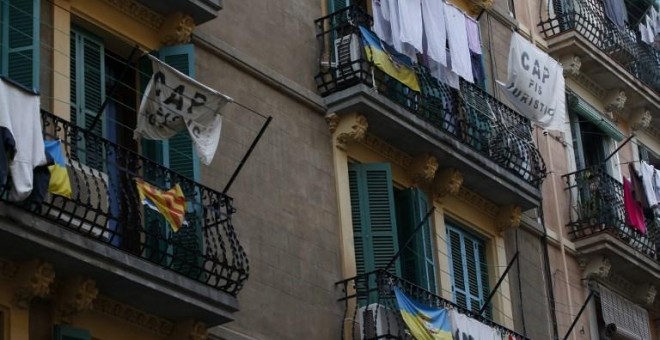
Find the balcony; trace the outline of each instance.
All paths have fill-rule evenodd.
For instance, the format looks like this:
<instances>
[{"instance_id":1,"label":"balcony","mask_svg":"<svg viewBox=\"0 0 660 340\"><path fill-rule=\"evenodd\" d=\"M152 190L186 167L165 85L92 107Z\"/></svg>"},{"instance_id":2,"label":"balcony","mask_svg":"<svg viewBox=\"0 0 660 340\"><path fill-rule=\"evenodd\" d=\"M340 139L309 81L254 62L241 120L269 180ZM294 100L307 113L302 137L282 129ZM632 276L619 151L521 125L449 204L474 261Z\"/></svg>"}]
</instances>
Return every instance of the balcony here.
<instances>
[{"instance_id":1,"label":"balcony","mask_svg":"<svg viewBox=\"0 0 660 340\"><path fill-rule=\"evenodd\" d=\"M624 205L622 184L608 174L602 168L591 168L564 175L571 198L571 221L568 225L568 232L570 237L575 243L576 248L579 253L589 259L606 257L611 264L611 267L625 276L629 280L634 283L640 283L651 282L650 277L660 280L660 224L651 214L646 217L647 234L643 234L634 229L627 221Z\"/></svg>"},{"instance_id":2,"label":"balcony","mask_svg":"<svg viewBox=\"0 0 660 340\"><path fill-rule=\"evenodd\" d=\"M548 44L548 49L550 54L561 59L573 55L581 58L580 72L587 76L593 84L605 91L619 89L624 90L627 96L626 110L651 105L660 108L660 102L657 95L660 91L660 54L654 47L642 42L636 27L628 26L621 28L604 15L603 1L599 0L573 0L557 2L554 7L549 9L538 25Z\"/></svg>"},{"instance_id":3,"label":"balcony","mask_svg":"<svg viewBox=\"0 0 660 340\"><path fill-rule=\"evenodd\" d=\"M359 24L370 28L371 18L361 7L351 6L315 21L320 51L319 72L315 79L320 94L324 97L329 112L340 115L358 112L366 117L369 123L369 132L412 156L428 153L442 160L442 166L456 168L463 173L465 185L469 188L490 188L479 193L498 205L517 204L524 210L536 206L540 198L538 187L545 176L545 165L532 139L532 128L528 119L511 109L475 85L467 82L461 82L459 91L441 83L430 75L430 71L422 66L414 66L422 91L416 92L378 70L374 65L367 61L360 37Z\"/></svg>"},{"instance_id":4,"label":"balcony","mask_svg":"<svg viewBox=\"0 0 660 340\"><path fill-rule=\"evenodd\" d=\"M216 18L222 7L222 0L170 0L166 1L156 0L136 0L139 2L164 16L179 12L186 14L192 17L196 26Z\"/></svg>"},{"instance_id":5,"label":"balcony","mask_svg":"<svg viewBox=\"0 0 660 340\"><path fill-rule=\"evenodd\" d=\"M383 270L379 270L337 282L337 286L341 287L344 296L338 300L344 304L344 311L342 327L342 339L361 339L365 340L380 339L412 339L400 314L394 293L394 287L397 287L408 296L428 306L452 308L495 329L499 330L504 334L510 334L517 339L525 339L527 338L510 330L484 317L478 316L476 312L467 310L412 283Z\"/></svg>"},{"instance_id":6,"label":"balcony","mask_svg":"<svg viewBox=\"0 0 660 340\"><path fill-rule=\"evenodd\" d=\"M68 161L68 168L73 194L71 199L49 194L41 206L9 202L4 188L0 193L0 256L18 262L34 258L41 258L53 264L58 278L81 275L95 280L101 294L170 320L194 318L212 326L232 320L232 315L238 308L236 297L248 278L249 263L232 225L233 206L232 198L180 175L122 146L112 143L47 112L42 111L42 121L45 138L62 140ZM135 183L137 177L160 187L169 187L176 183L180 184L186 198L185 225L175 234L159 213L148 209L140 202Z\"/></svg>"}]
</instances>

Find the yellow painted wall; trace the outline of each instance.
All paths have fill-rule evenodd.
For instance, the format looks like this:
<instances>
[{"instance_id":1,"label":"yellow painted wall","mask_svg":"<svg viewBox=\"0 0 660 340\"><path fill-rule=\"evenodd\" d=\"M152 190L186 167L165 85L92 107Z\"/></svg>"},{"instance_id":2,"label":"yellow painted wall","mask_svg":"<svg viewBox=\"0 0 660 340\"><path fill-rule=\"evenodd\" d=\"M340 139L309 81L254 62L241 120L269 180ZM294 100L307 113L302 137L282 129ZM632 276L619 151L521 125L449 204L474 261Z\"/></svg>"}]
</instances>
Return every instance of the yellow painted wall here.
<instances>
[{"instance_id":1,"label":"yellow painted wall","mask_svg":"<svg viewBox=\"0 0 660 340\"><path fill-rule=\"evenodd\" d=\"M20 309L13 306L12 301L14 288L11 280L4 278L0 278L0 309L4 313L8 313L5 316L5 321L9 323L4 325L4 331L3 338L9 340L28 340L29 318L28 310Z\"/></svg>"}]
</instances>

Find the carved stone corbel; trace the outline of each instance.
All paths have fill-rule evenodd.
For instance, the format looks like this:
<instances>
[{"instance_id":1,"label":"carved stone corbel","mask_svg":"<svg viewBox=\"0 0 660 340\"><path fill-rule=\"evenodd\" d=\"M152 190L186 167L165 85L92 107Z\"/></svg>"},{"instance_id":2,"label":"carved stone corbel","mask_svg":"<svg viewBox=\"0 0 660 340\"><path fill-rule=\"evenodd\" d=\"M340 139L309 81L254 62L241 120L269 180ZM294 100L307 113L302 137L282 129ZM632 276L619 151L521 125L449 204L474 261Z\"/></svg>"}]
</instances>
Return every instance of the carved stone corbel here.
<instances>
[{"instance_id":1,"label":"carved stone corbel","mask_svg":"<svg viewBox=\"0 0 660 340\"><path fill-rule=\"evenodd\" d=\"M207 326L203 323L199 321L190 319L177 323L172 334L169 338L171 340L207 340Z\"/></svg>"},{"instance_id":2,"label":"carved stone corbel","mask_svg":"<svg viewBox=\"0 0 660 340\"><path fill-rule=\"evenodd\" d=\"M471 16L473 16L477 15L483 10L487 10L493 7L493 0L470 0L469 8L468 11Z\"/></svg>"},{"instance_id":3,"label":"carved stone corbel","mask_svg":"<svg viewBox=\"0 0 660 340\"><path fill-rule=\"evenodd\" d=\"M78 313L89 311L93 309L94 302L98 295L98 290L96 286L96 282L92 279L85 279L81 277L77 277L68 280L63 284L56 299L56 307L59 314L60 321L67 324L71 323L71 317Z\"/></svg>"},{"instance_id":4,"label":"carved stone corbel","mask_svg":"<svg viewBox=\"0 0 660 340\"><path fill-rule=\"evenodd\" d=\"M656 295L657 295L657 290L654 284L646 284L639 288L638 290L637 288L638 295L636 297L638 301L647 306L651 306L654 304Z\"/></svg>"},{"instance_id":5,"label":"carved stone corbel","mask_svg":"<svg viewBox=\"0 0 660 340\"><path fill-rule=\"evenodd\" d=\"M463 183L463 176L461 172L456 169L452 168L447 168L438 172L433 183L433 189L435 198L438 199L450 195L454 195L458 194Z\"/></svg>"},{"instance_id":6,"label":"carved stone corbel","mask_svg":"<svg viewBox=\"0 0 660 340\"><path fill-rule=\"evenodd\" d=\"M337 142L337 147L343 150L345 150L349 144L362 141L366 134L368 126L368 121L362 114L354 113L340 117L333 113L326 115L326 120L329 124L329 128Z\"/></svg>"},{"instance_id":7,"label":"carved stone corbel","mask_svg":"<svg viewBox=\"0 0 660 340\"><path fill-rule=\"evenodd\" d=\"M604 101L605 106L605 110L610 114L621 111L624 107L627 100L626 92L620 89L614 89L616 90L609 91L606 95Z\"/></svg>"},{"instance_id":8,"label":"carved stone corbel","mask_svg":"<svg viewBox=\"0 0 660 340\"><path fill-rule=\"evenodd\" d=\"M409 173L415 185L418 185L424 183L428 183L432 181L435 175L438 168L438 163L437 158L429 154L424 154L415 158L412 162L409 168Z\"/></svg>"},{"instance_id":9,"label":"carved stone corbel","mask_svg":"<svg viewBox=\"0 0 660 340\"><path fill-rule=\"evenodd\" d=\"M631 114L630 121L630 125L633 131L637 131L648 128L650 125L652 118L651 112L645 108L640 108Z\"/></svg>"},{"instance_id":10,"label":"carved stone corbel","mask_svg":"<svg viewBox=\"0 0 660 340\"><path fill-rule=\"evenodd\" d=\"M180 12L175 12L166 17L160 29L161 43L166 46L169 46L188 43L191 41L192 33L196 26L193 18Z\"/></svg>"},{"instance_id":11,"label":"carved stone corbel","mask_svg":"<svg viewBox=\"0 0 660 340\"><path fill-rule=\"evenodd\" d=\"M55 273L52 264L36 259L20 265L16 276L14 294L14 303L18 308L27 309L34 298L46 298L50 296L52 285L55 279Z\"/></svg>"},{"instance_id":12,"label":"carved stone corbel","mask_svg":"<svg viewBox=\"0 0 660 340\"><path fill-rule=\"evenodd\" d=\"M520 207L516 205L507 205L500 208L497 214L496 219L496 225L498 232L502 233L503 232L510 229L514 229L519 227L521 222L522 213Z\"/></svg>"},{"instance_id":13,"label":"carved stone corbel","mask_svg":"<svg viewBox=\"0 0 660 340\"><path fill-rule=\"evenodd\" d=\"M562 64L563 68L563 73L565 77L577 76L580 74L581 62L581 58L576 55L570 55L561 59L560 63Z\"/></svg>"},{"instance_id":14,"label":"carved stone corbel","mask_svg":"<svg viewBox=\"0 0 660 340\"><path fill-rule=\"evenodd\" d=\"M591 279L603 279L607 278L610 274L611 268L611 264L608 257L604 256L598 256L590 259L582 258L579 260L579 264L583 271L584 278Z\"/></svg>"}]
</instances>

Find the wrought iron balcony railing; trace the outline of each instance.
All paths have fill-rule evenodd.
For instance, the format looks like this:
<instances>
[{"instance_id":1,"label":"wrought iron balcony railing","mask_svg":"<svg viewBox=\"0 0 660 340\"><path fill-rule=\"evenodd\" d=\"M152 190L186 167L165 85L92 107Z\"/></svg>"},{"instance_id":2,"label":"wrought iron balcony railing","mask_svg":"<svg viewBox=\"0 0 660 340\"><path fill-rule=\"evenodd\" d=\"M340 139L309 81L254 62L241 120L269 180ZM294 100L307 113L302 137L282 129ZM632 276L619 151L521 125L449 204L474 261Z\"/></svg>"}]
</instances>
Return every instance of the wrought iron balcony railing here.
<instances>
[{"instance_id":1,"label":"wrought iron balcony railing","mask_svg":"<svg viewBox=\"0 0 660 340\"><path fill-rule=\"evenodd\" d=\"M617 238L634 249L656 261L660 261L659 253L660 247L660 226L652 214L646 215L646 223L647 233L643 234L638 231L627 222L623 196L623 185L612 177L603 169L598 166L564 175L571 198L571 220L568 226L570 236L574 241L603 233L607 233Z\"/></svg>"},{"instance_id":2,"label":"wrought iron balcony railing","mask_svg":"<svg viewBox=\"0 0 660 340\"><path fill-rule=\"evenodd\" d=\"M42 204L10 203L5 189L0 189L0 199L21 209L25 209L49 221L126 252L130 253L224 292L236 296L248 278L249 263L232 225L232 216L235 211L230 197L193 181L126 148L96 135L42 110L43 131L46 139L60 139L68 161L67 167L73 193L71 198L49 194ZM175 233L159 213L149 209L140 202L135 182L137 177L162 188L180 184L186 199L186 212L184 226Z\"/></svg>"},{"instance_id":3,"label":"wrought iron balcony railing","mask_svg":"<svg viewBox=\"0 0 660 340\"><path fill-rule=\"evenodd\" d=\"M372 18L360 7L352 5L315 21L317 28L317 38L320 45L320 58L319 73L315 78L320 95L327 96L363 83L371 87L378 93L426 121L443 132L469 146L532 185L539 185L545 176L545 165L532 139L532 128L529 120L487 93L476 85L461 80L460 91L452 88L432 77L429 70L425 66L417 65L415 69L422 92L415 92L395 79L384 74L371 63L367 61L360 36L359 25L370 27Z\"/></svg>"},{"instance_id":4,"label":"wrought iron balcony railing","mask_svg":"<svg viewBox=\"0 0 660 340\"><path fill-rule=\"evenodd\" d=\"M552 38L568 31L575 31L596 47L615 61L635 77L657 92L660 92L660 53L653 47L641 41L638 30L633 27L619 27L606 17L602 0L573 0L569 1L555 1L547 11L548 15L547 19L540 22L539 26L546 39Z\"/></svg>"},{"instance_id":5,"label":"wrought iron balcony railing","mask_svg":"<svg viewBox=\"0 0 660 340\"><path fill-rule=\"evenodd\" d=\"M344 313L342 327L342 339L361 339L365 340L382 339L398 339L403 340L413 339L406 327L399 310L393 288L397 287L408 296L427 306L452 308L497 330L504 334L511 334L517 339L525 339L527 338L474 312L465 309L423 288L383 270L379 270L340 281L335 285L340 286L344 295L338 300L344 303Z\"/></svg>"}]
</instances>

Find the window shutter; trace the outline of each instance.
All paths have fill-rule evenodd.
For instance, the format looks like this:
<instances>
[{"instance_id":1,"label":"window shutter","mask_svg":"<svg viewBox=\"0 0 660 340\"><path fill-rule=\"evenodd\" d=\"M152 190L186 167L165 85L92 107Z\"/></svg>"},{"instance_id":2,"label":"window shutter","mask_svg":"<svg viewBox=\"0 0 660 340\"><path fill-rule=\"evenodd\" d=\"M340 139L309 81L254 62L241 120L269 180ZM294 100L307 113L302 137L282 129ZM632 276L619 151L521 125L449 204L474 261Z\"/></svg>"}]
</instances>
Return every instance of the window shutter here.
<instances>
[{"instance_id":1,"label":"window shutter","mask_svg":"<svg viewBox=\"0 0 660 340\"><path fill-rule=\"evenodd\" d=\"M172 234L174 245L172 249L172 268L180 273L196 279L201 273L202 260L201 255L202 243L201 220L201 206L199 202L199 193L193 192L194 188L188 188L184 186L183 190L189 204L187 208L186 220L189 225L183 227L176 233ZM192 141L187 130L182 130L164 144L166 153L163 157L166 161L165 166L178 173L190 179L198 181L200 176L199 161ZM172 67L191 77L195 77L194 52L194 44L166 47L158 51L159 58ZM197 196L196 200L190 199Z\"/></svg>"},{"instance_id":2,"label":"window shutter","mask_svg":"<svg viewBox=\"0 0 660 340\"><path fill-rule=\"evenodd\" d=\"M416 227L424 218L428 209L428 201L424 192L417 188L410 188L399 192L395 195L397 204L397 211L399 235L399 247L403 247L404 244L412 235L413 239L406 249L402 249L401 257L403 277L428 290L435 293L437 289L435 278L435 269L433 251L433 243L430 223L427 221L417 233L413 235Z\"/></svg>"},{"instance_id":3,"label":"window shutter","mask_svg":"<svg viewBox=\"0 0 660 340\"><path fill-rule=\"evenodd\" d=\"M103 42L99 39L78 29L72 29L71 34L71 117L79 127L90 128L105 98L105 67ZM80 142L78 146L82 151L77 154L81 161L88 166L103 171L105 155L101 144L96 141L91 140ZM102 114L91 133L100 136L105 136L105 129L106 123Z\"/></svg>"},{"instance_id":4,"label":"window shutter","mask_svg":"<svg viewBox=\"0 0 660 340\"><path fill-rule=\"evenodd\" d=\"M75 328L70 326L64 325L56 325L54 329L54 340L91 340L91 335L89 331L84 329Z\"/></svg>"},{"instance_id":5,"label":"window shutter","mask_svg":"<svg viewBox=\"0 0 660 340\"><path fill-rule=\"evenodd\" d=\"M328 13L330 14L334 12L349 6L350 4L350 0L329 0L328 3Z\"/></svg>"},{"instance_id":6,"label":"window shutter","mask_svg":"<svg viewBox=\"0 0 660 340\"><path fill-rule=\"evenodd\" d=\"M358 264L358 275L378 269L384 269L398 249L398 242L396 220L393 197L391 172L389 164L349 164L349 181L351 189L351 202L353 214L353 219L356 255L364 257L363 265ZM389 271L400 276L400 266L396 262Z\"/></svg>"},{"instance_id":7,"label":"window shutter","mask_svg":"<svg viewBox=\"0 0 660 340\"><path fill-rule=\"evenodd\" d=\"M487 263L485 253L485 245L483 241L464 231L448 224L447 229L450 253L452 286L455 301L458 305L474 312L478 312L482 306L490 292L488 282ZM487 317L491 316L490 307L486 312Z\"/></svg>"},{"instance_id":8,"label":"window shutter","mask_svg":"<svg viewBox=\"0 0 660 340\"><path fill-rule=\"evenodd\" d=\"M28 88L37 91L39 88L39 48L40 0L6 0L2 2L1 10L2 20L2 74Z\"/></svg>"}]
</instances>

